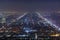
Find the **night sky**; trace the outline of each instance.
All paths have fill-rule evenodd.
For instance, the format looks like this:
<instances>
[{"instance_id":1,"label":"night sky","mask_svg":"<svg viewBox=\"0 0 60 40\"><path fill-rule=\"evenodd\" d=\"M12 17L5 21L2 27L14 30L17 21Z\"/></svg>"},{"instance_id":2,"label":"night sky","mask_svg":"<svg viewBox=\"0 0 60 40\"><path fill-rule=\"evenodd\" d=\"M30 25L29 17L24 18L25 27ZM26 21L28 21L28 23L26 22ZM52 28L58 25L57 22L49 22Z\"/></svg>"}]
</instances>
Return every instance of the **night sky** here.
<instances>
[{"instance_id":1,"label":"night sky","mask_svg":"<svg viewBox=\"0 0 60 40\"><path fill-rule=\"evenodd\" d=\"M28 11L26 12L31 11L42 11L44 14L44 12L47 13L48 11L48 13L53 15L49 16L47 15L44 17L47 17L52 20L55 21L53 22L60 26L60 20L59 22L60 18L59 19L60 15L60 1L58 0L0 0L0 11L17 11L21 12ZM55 13L50 13L53 12ZM56 16L55 14L56 12ZM21 13L20 12L20 14L21 14Z\"/></svg>"},{"instance_id":2,"label":"night sky","mask_svg":"<svg viewBox=\"0 0 60 40\"><path fill-rule=\"evenodd\" d=\"M47 11L51 11L54 10L52 11L59 10L60 10L60 1L56 0L58 1L54 0L56 1L49 0L51 1L47 0L49 1L45 0L0 0L0 10L11 10L22 11L20 10L24 11L23 10L29 11L28 10L30 11L33 10L37 11L35 10Z\"/></svg>"}]
</instances>

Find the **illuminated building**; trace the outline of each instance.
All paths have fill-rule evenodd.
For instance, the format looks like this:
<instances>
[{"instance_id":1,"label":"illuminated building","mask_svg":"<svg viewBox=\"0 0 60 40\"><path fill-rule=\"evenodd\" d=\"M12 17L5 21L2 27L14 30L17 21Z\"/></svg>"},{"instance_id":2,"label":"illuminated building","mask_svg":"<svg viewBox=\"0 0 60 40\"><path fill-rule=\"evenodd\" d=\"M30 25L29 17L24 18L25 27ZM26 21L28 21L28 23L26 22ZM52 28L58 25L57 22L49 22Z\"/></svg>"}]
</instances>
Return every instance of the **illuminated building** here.
<instances>
[{"instance_id":1,"label":"illuminated building","mask_svg":"<svg viewBox=\"0 0 60 40\"><path fill-rule=\"evenodd\" d=\"M21 38L22 37L22 38L25 38L27 36L27 38L35 38L36 39L42 38L42 39L48 38L48 39L51 38L51 36L59 36L60 34L56 34L56 33L59 33L60 30L58 30L58 26L55 25L39 14L38 12L30 12L30 13L26 13L26 14L24 14L24 16L21 17L20 16L17 18L15 20L17 21L12 22L8 25L8 27L11 27L11 29L10 30L12 31L10 32L11 34L10 35L13 35L12 37L20 37ZM54 33L55 35L49 35ZM28 36L27 36L28 35Z\"/></svg>"}]
</instances>

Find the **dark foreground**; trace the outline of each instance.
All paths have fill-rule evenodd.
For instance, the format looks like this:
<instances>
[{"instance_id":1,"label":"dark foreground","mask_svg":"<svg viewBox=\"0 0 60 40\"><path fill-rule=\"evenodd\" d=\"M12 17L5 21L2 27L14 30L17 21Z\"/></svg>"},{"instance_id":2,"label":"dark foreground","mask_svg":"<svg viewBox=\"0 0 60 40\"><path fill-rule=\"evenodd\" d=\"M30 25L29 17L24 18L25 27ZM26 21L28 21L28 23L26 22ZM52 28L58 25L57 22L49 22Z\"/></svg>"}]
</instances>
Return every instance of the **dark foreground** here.
<instances>
[{"instance_id":1,"label":"dark foreground","mask_svg":"<svg viewBox=\"0 0 60 40\"><path fill-rule=\"evenodd\" d=\"M2 37L4 38L0 38L0 40L4 39L5 40L60 40L60 37L42 37L35 39L37 38L23 38L17 37L19 38L15 37Z\"/></svg>"}]
</instances>

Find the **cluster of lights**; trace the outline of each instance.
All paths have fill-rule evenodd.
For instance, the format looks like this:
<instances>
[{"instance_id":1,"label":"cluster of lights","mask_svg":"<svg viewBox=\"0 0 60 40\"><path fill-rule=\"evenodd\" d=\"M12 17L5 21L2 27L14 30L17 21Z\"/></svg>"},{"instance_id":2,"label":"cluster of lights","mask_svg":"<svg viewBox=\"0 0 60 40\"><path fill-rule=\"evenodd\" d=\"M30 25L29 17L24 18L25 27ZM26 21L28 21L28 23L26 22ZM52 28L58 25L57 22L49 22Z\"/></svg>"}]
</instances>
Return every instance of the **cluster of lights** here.
<instances>
[{"instance_id":1,"label":"cluster of lights","mask_svg":"<svg viewBox=\"0 0 60 40\"><path fill-rule=\"evenodd\" d=\"M40 13L36 12L39 16L40 17L45 20L46 23L46 22L51 25L53 28L57 29L58 31L60 31L60 27L57 26L57 25L53 24L51 21L48 21L49 20L40 15ZM54 27L53 26L54 26Z\"/></svg>"},{"instance_id":2,"label":"cluster of lights","mask_svg":"<svg viewBox=\"0 0 60 40\"><path fill-rule=\"evenodd\" d=\"M49 36L55 36L56 37L60 36L60 34L52 34Z\"/></svg>"}]
</instances>

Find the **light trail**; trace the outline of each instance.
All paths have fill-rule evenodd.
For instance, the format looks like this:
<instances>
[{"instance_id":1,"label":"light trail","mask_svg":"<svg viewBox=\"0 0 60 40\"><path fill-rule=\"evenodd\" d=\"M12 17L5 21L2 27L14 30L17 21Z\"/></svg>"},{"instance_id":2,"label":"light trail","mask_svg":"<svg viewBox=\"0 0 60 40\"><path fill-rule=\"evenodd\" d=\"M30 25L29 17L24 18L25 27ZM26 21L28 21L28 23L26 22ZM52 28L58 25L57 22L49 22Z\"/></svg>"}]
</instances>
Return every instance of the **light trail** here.
<instances>
[{"instance_id":1,"label":"light trail","mask_svg":"<svg viewBox=\"0 0 60 40\"><path fill-rule=\"evenodd\" d=\"M49 24L54 28L59 31L60 31L60 27L59 27L51 22L52 21L47 21L49 20L45 18L38 12L36 12L39 16L41 18L46 22ZM54 26L55 27L53 27L53 26Z\"/></svg>"},{"instance_id":2,"label":"light trail","mask_svg":"<svg viewBox=\"0 0 60 40\"><path fill-rule=\"evenodd\" d=\"M24 13L21 17L20 15L18 18L15 18L18 20L25 16L28 12Z\"/></svg>"}]
</instances>

